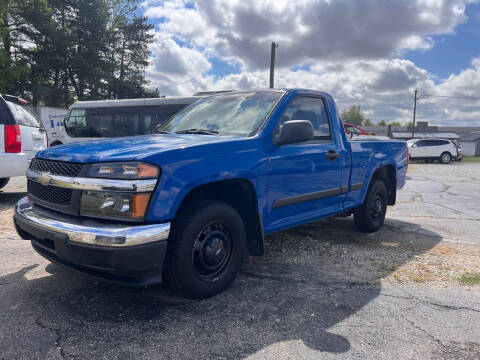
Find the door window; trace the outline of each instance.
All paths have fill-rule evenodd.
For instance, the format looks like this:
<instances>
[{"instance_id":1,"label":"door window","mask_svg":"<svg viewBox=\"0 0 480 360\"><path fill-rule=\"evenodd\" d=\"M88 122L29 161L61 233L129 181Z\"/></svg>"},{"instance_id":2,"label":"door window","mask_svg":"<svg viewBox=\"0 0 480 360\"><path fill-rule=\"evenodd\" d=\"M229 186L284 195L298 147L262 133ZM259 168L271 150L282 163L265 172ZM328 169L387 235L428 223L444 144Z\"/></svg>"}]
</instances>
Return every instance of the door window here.
<instances>
[{"instance_id":1,"label":"door window","mask_svg":"<svg viewBox=\"0 0 480 360\"><path fill-rule=\"evenodd\" d=\"M284 122L292 120L307 120L311 122L314 130L315 139L331 139L331 134L328 116L324 102L321 98L303 97L297 97L288 105L279 122L279 129L283 124Z\"/></svg>"}]
</instances>

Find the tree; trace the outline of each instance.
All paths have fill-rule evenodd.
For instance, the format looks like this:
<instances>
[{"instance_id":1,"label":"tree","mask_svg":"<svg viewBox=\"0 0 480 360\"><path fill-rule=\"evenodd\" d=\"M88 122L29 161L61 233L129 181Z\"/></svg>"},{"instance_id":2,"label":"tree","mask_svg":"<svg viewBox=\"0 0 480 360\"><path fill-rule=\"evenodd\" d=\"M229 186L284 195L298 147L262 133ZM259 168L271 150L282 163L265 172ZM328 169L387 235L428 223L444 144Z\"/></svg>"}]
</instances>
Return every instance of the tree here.
<instances>
[{"instance_id":1,"label":"tree","mask_svg":"<svg viewBox=\"0 0 480 360\"><path fill-rule=\"evenodd\" d=\"M399 127L403 125L401 123L397 121L398 122L393 121L395 122L390 122L391 127L392 126L396 126Z\"/></svg>"},{"instance_id":2,"label":"tree","mask_svg":"<svg viewBox=\"0 0 480 360\"><path fill-rule=\"evenodd\" d=\"M132 0L0 0L0 87L0 91L23 96L32 100L33 104L42 103L53 106L68 106L76 99L82 100L97 99L109 99L150 96L158 96L158 91L148 89L143 70L148 66L149 46L153 41L152 28L145 17L137 15L137 2Z\"/></svg>"},{"instance_id":3,"label":"tree","mask_svg":"<svg viewBox=\"0 0 480 360\"><path fill-rule=\"evenodd\" d=\"M363 125L369 126L373 124L370 119L365 116L360 110L360 106L352 105L348 110L344 109L341 113L342 120L346 123L349 123L360 126Z\"/></svg>"},{"instance_id":4,"label":"tree","mask_svg":"<svg viewBox=\"0 0 480 360\"><path fill-rule=\"evenodd\" d=\"M387 126L387 124L385 120L382 120L376 125L381 126Z\"/></svg>"}]
</instances>

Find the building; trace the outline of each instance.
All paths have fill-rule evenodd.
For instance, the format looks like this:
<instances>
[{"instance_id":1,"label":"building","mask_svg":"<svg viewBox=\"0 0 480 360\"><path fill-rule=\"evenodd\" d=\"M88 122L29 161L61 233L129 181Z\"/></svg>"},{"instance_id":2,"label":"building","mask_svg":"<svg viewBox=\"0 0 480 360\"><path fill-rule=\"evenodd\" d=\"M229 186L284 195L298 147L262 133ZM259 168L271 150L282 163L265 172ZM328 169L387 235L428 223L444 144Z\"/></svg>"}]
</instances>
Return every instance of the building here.
<instances>
[{"instance_id":1,"label":"building","mask_svg":"<svg viewBox=\"0 0 480 360\"><path fill-rule=\"evenodd\" d=\"M480 131L474 131L476 132L472 132L464 134L460 139L459 144L463 151L463 154L467 156L480 156Z\"/></svg>"}]
</instances>

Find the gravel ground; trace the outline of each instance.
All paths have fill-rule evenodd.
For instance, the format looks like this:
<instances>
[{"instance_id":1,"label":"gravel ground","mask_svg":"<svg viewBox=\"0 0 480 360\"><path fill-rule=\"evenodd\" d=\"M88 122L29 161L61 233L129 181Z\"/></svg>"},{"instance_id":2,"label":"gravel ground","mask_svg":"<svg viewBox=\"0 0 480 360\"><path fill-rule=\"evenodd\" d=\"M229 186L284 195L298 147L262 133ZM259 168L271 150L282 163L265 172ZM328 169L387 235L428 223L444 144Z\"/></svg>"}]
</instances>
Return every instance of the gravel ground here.
<instances>
[{"instance_id":1,"label":"gravel ground","mask_svg":"<svg viewBox=\"0 0 480 360\"><path fill-rule=\"evenodd\" d=\"M14 204L25 192L25 181L21 178L14 179L0 195L0 280L0 359L117 359L238 359L314 359L318 358L375 359L480 359L480 285L465 285L464 274L480 274L480 163L456 163L447 166L438 164L415 164L410 166L407 185L398 193L398 205L389 209L385 226L378 233L369 235L356 232L352 217L327 219L267 237L265 257L249 257L236 281L226 292L207 300L189 301L170 293L160 286L143 289L131 289L98 282L55 266L37 255L26 241L18 240L11 222Z\"/></svg>"}]
</instances>

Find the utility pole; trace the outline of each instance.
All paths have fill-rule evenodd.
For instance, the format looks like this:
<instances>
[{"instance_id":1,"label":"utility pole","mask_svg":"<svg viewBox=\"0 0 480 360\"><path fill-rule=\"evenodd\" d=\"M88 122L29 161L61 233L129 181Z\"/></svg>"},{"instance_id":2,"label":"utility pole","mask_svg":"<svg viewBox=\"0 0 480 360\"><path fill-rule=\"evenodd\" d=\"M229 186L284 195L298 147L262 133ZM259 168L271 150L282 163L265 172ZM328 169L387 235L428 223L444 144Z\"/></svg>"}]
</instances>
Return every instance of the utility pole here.
<instances>
[{"instance_id":1,"label":"utility pole","mask_svg":"<svg viewBox=\"0 0 480 360\"><path fill-rule=\"evenodd\" d=\"M412 139L413 139L415 135L415 131L416 113L417 95L418 90L416 89L415 88L414 95L414 105L413 118L412 135Z\"/></svg>"},{"instance_id":2,"label":"utility pole","mask_svg":"<svg viewBox=\"0 0 480 360\"><path fill-rule=\"evenodd\" d=\"M277 46L279 45L274 42L272 42L271 45L271 53L270 72L270 88L274 88L274 76L275 58L275 50Z\"/></svg>"}]
</instances>

